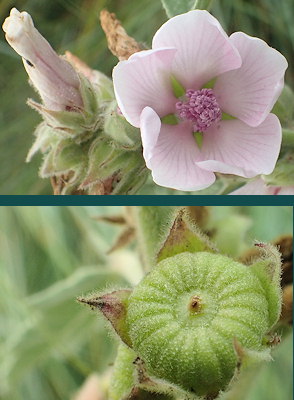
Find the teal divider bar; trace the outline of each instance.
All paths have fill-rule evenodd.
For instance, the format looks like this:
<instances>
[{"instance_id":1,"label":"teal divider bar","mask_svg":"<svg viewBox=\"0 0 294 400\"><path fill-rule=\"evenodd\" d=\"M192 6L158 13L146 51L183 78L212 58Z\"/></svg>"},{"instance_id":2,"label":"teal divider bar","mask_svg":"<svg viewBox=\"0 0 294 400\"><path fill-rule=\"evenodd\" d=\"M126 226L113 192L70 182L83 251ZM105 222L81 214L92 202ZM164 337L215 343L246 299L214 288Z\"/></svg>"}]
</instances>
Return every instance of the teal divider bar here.
<instances>
[{"instance_id":1,"label":"teal divider bar","mask_svg":"<svg viewBox=\"0 0 294 400\"><path fill-rule=\"evenodd\" d=\"M146 205L150 206L163 205L173 205L177 206L194 205L214 205L218 206L233 205L248 206L252 205L259 206L276 206L285 205L294 206L294 196L218 196L207 196L185 195L136 195L96 196L75 196L71 195L65 196L56 196L50 195L46 196L28 195L20 195L16 196L10 195L2 195L0 198L0 206L27 206L34 205L55 206L87 205L91 206L96 205Z\"/></svg>"}]
</instances>

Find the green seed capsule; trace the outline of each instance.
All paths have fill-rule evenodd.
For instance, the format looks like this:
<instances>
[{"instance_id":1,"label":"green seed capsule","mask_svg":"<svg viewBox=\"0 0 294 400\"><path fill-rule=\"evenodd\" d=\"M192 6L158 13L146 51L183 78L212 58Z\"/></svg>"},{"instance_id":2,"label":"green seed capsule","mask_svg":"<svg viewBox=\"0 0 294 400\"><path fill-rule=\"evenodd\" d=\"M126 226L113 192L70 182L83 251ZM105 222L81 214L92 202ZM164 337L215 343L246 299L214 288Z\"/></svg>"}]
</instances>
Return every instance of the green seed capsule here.
<instances>
[{"instance_id":1,"label":"green seed capsule","mask_svg":"<svg viewBox=\"0 0 294 400\"><path fill-rule=\"evenodd\" d=\"M144 361L150 374L176 385L186 391L201 396L214 396L226 389L235 372L238 360L233 344L235 339L243 348L256 352L264 350L262 343L263 338L271 326L268 294L254 270L225 256L205 252L195 253L182 253L168 258L160 262L141 282L134 290L129 299L127 315L127 323L133 348ZM269 279L268 285L272 285Z\"/></svg>"}]
</instances>

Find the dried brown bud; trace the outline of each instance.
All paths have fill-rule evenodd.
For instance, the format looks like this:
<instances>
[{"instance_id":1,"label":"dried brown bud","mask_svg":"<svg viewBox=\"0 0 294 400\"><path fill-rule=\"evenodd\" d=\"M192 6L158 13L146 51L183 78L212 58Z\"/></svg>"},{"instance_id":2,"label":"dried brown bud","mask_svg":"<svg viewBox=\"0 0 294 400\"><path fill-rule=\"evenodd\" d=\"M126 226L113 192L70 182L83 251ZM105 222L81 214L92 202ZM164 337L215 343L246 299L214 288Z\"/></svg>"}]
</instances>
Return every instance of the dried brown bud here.
<instances>
[{"instance_id":1,"label":"dried brown bud","mask_svg":"<svg viewBox=\"0 0 294 400\"><path fill-rule=\"evenodd\" d=\"M133 38L129 36L124 29L121 24L117 19L115 13L110 13L106 10L102 10L100 14L100 19L102 28L105 32L108 43L108 46L111 52L120 60L125 60L129 58L132 54L142 50L139 44Z\"/></svg>"}]
</instances>

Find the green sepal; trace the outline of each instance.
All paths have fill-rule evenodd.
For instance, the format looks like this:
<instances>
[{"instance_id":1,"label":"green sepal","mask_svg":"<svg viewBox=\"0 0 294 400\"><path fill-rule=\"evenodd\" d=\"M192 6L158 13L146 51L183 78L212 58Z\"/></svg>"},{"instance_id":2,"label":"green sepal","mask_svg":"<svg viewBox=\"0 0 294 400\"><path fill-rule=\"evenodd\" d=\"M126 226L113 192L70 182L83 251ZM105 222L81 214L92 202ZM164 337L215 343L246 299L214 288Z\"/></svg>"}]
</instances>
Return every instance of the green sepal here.
<instances>
[{"instance_id":1,"label":"green sepal","mask_svg":"<svg viewBox=\"0 0 294 400\"><path fill-rule=\"evenodd\" d=\"M105 180L111 177L114 177L112 194L131 194L137 191L145 182L147 175L147 171L141 151L129 151L123 148L118 147L116 143L104 137L100 137L93 141L88 153L89 162L88 169L80 187L82 189L86 189L90 187L94 184Z\"/></svg>"},{"instance_id":2,"label":"green sepal","mask_svg":"<svg viewBox=\"0 0 294 400\"><path fill-rule=\"evenodd\" d=\"M274 171L269 175L263 175L263 180L264 180L266 184L273 186L294 186L294 154L292 151L292 154L288 153L288 155L284 158L279 160L276 165Z\"/></svg>"},{"instance_id":3,"label":"green sepal","mask_svg":"<svg viewBox=\"0 0 294 400\"><path fill-rule=\"evenodd\" d=\"M179 122L178 118L173 114L168 114L161 118L161 122L165 124L172 125L177 125Z\"/></svg>"},{"instance_id":4,"label":"green sepal","mask_svg":"<svg viewBox=\"0 0 294 400\"><path fill-rule=\"evenodd\" d=\"M106 110L105 113L104 128L103 126L104 133L117 142L126 147L132 149L138 148L141 144L140 133L139 129L132 126L127 121L123 116L118 114L118 106L116 101L112 101Z\"/></svg>"},{"instance_id":5,"label":"green sepal","mask_svg":"<svg viewBox=\"0 0 294 400\"><path fill-rule=\"evenodd\" d=\"M229 114L222 112L221 120L233 120L237 118L233 116L232 116Z\"/></svg>"},{"instance_id":6,"label":"green sepal","mask_svg":"<svg viewBox=\"0 0 294 400\"><path fill-rule=\"evenodd\" d=\"M192 221L189 215L185 209L180 209L177 214L169 233L157 256L157 262L180 253L187 252L193 253L206 251L215 253L217 252L216 247L212 244L207 236L203 234L200 230Z\"/></svg>"},{"instance_id":7,"label":"green sepal","mask_svg":"<svg viewBox=\"0 0 294 400\"><path fill-rule=\"evenodd\" d=\"M133 290L127 289L123 289L108 293L104 294L100 296L93 296L85 298L81 297L76 299L80 302L89 305L93 309L98 309L110 323L115 331L123 342L128 346L132 347L131 340L128 333L128 327L126 322L126 318L128 299L132 291Z\"/></svg>"},{"instance_id":8,"label":"green sepal","mask_svg":"<svg viewBox=\"0 0 294 400\"><path fill-rule=\"evenodd\" d=\"M67 173L72 170L83 169L86 167L87 159L87 148L83 148L86 146L78 145L70 141L61 141L56 147L54 153L54 166L57 173Z\"/></svg>"},{"instance_id":9,"label":"green sepal","mask_svg":"<svg viewBox=\"0 0 294 400\"><path fill-rule=\"evenodd\" d=\"M41 122L37 127L34 133L34 135L36 138L26 157L26 162L30 162L34 155L39 151L43 153L49 151L52 146L60 140L56 135L54 129L47 124L46 122Z\"/></svg>"},{"instance_id":10,"label":"green sepal","mask_svg":"<svg viewBox=\"0 0 294 400\"><path fill-rule=\"evenodd\" d=\"M172 75L171 78L171 82L173 93L176 98L179 98L185 95L186 91L185 89L177 79Z\"/></svg>"},{"instance_id":11,"label":"green sepal","mask_svg":"<svg viewBox=\"0 0 294 400\"><path fill-rule=\"evenodd\" d=\"M201 132L194 132L193 134L197 144L200 150L202 148L203 140L203 133Z\"/></svg>"},{"instance_id":12,"label":"green sepal","mask_svg":"<svg viewBox=\"0 0 294 400\"><path fill-rule=\"evenodd\" d=\"M294 94L291 88L287 85L285 85L281 94L271 112L277 115L282 125L286 127L287 126L292 124L294 119L294 108L290 106L288 106L294 104Z\"/></svg>"},{"instance_id":13,"label":"green sepal","mask_svg":"<svg viewBox=\"0 0 294 400\"><path fill-rule=\"evenodd\" d=\"M256 243L255 245L260 249L261 253L261 258L255 261L250 267L253 272L258 278L264 290L264 292L268 302L269 322L269 330L273 327L278 320L281 312L281 305L282 293L280 284L281 272L281 255L278 250L274 245L266 243Z\"/></svg>"},{"instance_id":14,"label":"green sepal","mask_svg":"<svg viewBox=\"0 0 294 400\"><path fill-rule=\"evenodd\" d=\"M146 180L149 175L149 172L144 164L141 163L141 156L136 153L132 153L131 158L130 156L127 164L126 164L124 169L120 173L120 178L118 182L116 182L112 192L113 195L126 194L130 195L134 194L142 187Z\"/></svg>"},{"instance_id":15,"label":"green sepal","mask_svg":"<svg viewBox=\"0 0 294 400\"><path fill-rule=\"evenodd\" d=\"M84 146L78 145L69 140L62 140L54 145L52 149L44 155L43 162L39 171L40 177L45 178L64 175L68 177L61 194L71 194L72 190L77 188L81 180L84 176L84 172L87 164L87 152Z\"/></svg>"},{"instance_id":16,"label":"green sepal","mask_svg":"<svg viewBox=\"0 0 294 400\"><path fill-rule=\"evenodd\" d=\"M57 111L49 109L42 105L30 99L28 101L28 105L40 113L43 118L48 124L56 130L56 134L60 135L61 138L78 138L79 143L80 142L88 140L97 129L103 125L103 109L105 106L105 102L100 97L100 92L98 87L94 85L84 76L80 73L79 77L80 81L80 91L83 103L83 107L77 107L76 109L61 111Z\"/></svg>"},{"instance_id":17,"label":"green sepal","mask_svg":"<svg viewBox=\"0 0 294 400\"><path fill-rule=\"evenodd\" d=\"M52 177L56 175L56 173L54 165L54 150L51 150L51 151L45 154L43 158L43 161L39 170L39 176L42 178L47 178Z\"/></svg>"},{"instance_id":18,"label":"green sepal","mask_svg":"<svg viewBox=\"0 0 294 400\"><path fill-rule=\"evenodd\" d=\"M60 136L60 138L75 138L79 137L79 141L85 141L90 137L89 132L92 132L96 130L98 125L98 120L90 124L87 124L86 117L84 113L80 111L56 111L45 108L44 106L30 99L29 98L27 104L40 113L43 118L48 125L54 128L56 134Z\"/></svg>"},{"instance_id":19,"label":"green sepal","mask_svg":"<svg viewBox=\"0 0 294 400\"><path fill-rule=\"evenodd\" d=\"M268 347L264 347L260 350L256 350L248 349L242 346L236 338L233 339L233 344L234 350L238 360L237 368L242 370L243 369L249 367L253 365L262 362L268 362L272 360L271 353L271 349Z\"/></svg>"},{"instance_id":20,"label":"green sepal","mask_svg":"<svg viewBox=\"0 0 294 400\"><path fill-rule=\"evenodd\" d=\"M112 80L102 72L96 70L92 70L92 76L91 81L95 89L95 91L98 91L98 95L99 103L107 102L111 101L115 98Z\"/></svg>"},{"instance_id":21,"label":"green sepal","mask_svg":"<svg viewBox=\"0 0 294 400\"><path fill-rule=\"evenodd\" d=\"M137 356L135 352L124 344L120 344L118 347L118 351L113 368L110 384L109 391L109 400L121 400L129 397L135 384L134 374L135 370L135 367L133 363Z\"/></svg>"},{"instance_id":22,"label":"green sepal","mask_svg":"<svg viewBox=\"0 0 294 400\"><path fill-rule=\"evenodd\" d=\"M114 365L109 390L109 400L171 400L172 397L161 392L162 386L157 383L147 376L145 372L138 365L138 361L139 359L136 353L131 349L123 344L119 344L117 356Z\"/></svg>"},{"instance_id":23,"label":"green sepal","mask_svg":"<svg viewBox=\"0 0 294 400\"><path fill-rule=\"evenodd\" d=\"M145 270L149 270L156 265L156 261L157 255L162 245L169 233L174 220L176 211L175 207L169 206L139 206L134 208L134 217L137 236L141 258L143 262Z\"/></svg>"},{"instance_id":24,"label":"green sepal","mask_svg":"<svg viewBox=\"0 0 294 400\"><path fill-rule=\"evenodd\" d=\"M214 87L216 80L216 78L214 78L212 79L206 83L203 87L203 88L212 89Z\"/></svg>"}]
</instances>

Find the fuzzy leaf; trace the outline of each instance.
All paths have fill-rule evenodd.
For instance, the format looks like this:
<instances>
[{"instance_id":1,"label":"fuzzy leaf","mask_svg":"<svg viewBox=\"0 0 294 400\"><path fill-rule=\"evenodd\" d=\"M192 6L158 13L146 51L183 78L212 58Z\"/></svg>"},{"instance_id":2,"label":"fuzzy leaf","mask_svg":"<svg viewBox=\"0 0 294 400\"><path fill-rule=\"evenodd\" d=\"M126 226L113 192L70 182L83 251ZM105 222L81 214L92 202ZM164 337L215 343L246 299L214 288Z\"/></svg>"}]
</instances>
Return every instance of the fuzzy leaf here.
<instances>
[{"instance_id":1,"label":"fuzzy leaf","mask_svg":"<svg viewBox=\"0 0 294 400\"><path fill-rule=\"evenodd\" d=\"M195 0L161 0L168 17L170 18L178 14L181 14L193 9L195 4Z\"/></svg>"},{"instance_id":2,"label":"fuzzy leaf","mask_svg":"<svg viewBox=\"0 0 294 400\"><path fill-rule=\"evenodd\" d=\"M161 0L168 17L170 18L176 15L180 14L196 9L209 9L211 4L211 0Z\"/></svg>"}]
</instances>

